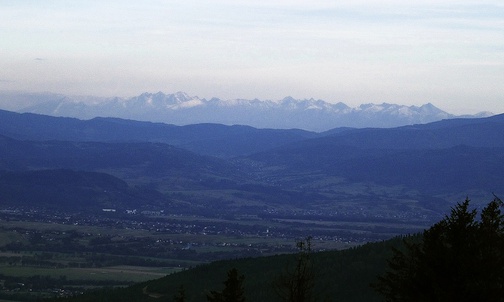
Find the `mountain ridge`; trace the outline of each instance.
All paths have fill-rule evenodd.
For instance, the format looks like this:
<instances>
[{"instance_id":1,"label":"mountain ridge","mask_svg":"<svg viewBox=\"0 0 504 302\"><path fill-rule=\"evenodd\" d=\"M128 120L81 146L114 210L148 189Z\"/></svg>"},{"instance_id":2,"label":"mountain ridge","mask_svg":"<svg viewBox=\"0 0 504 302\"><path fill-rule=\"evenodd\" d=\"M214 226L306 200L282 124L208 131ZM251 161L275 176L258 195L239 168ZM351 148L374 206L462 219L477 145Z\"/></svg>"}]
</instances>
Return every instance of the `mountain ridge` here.
<instances>
[{"instance_id":1,"label":"mountain ridge","mask_svg":"<svg viewBox=\"0 0 504 302\"><path fill-rule=\"evenodd\" d=\"M254 205L288 204L292 208L313 209L333 213L347 212L386 217L392 208L410 215L417 215L420 211L429 217L443 211L458 194L484 196L489 192L500 192L504 159L504 115L478 119L452 119L431 124L407 126L391 129L370 128L360 129L341 128L324 133L293 130L257 129L247 126L230 126L211 124L180 126L99 117L88 122L72 118L59 118L27 113L22 114L0 110L0 170L18 171L36 169L68 169L107 173L134 185L152 185L191 201L198 207L202 204L208 204L207 194L219 193L210 204L219 206L232 200L239 205L253 201ZM181 195L180 188L185 188L188 192ZM211 156L222 155L220 159Z\"/></svg>"},{"instance_id":2,"label":"mountain ridge","mask_svg":"<svg viewBox=\"0 0 504 302\"><path fill-rule=\"evenodd\" d=\"M38 141L49 140L93 142L142 142L165 143L187 149L202 154L220 157L230 157L255 153L284 144L318 136L319 134L307 131L294 129L257 129L250 126L210 124L198 124L181 126L159 123L136 121L117 118L105 118L99 117L88 120L80 120L76 118L58 117L29 113L22 113L0 110L0 134L22 140L31 140Z\"/></svg>"},{"instance_id":3,"label":"mountain ridge","mask_svg":"<svg viewBox=\"0 0 504 302\"><path fill-rule=\"evenodd\" d=\"M339 127L351 127L358 128L375 127L386 128L417 124L421 124L459 117L441 110L430 103L419 106L409 106L386 103L378 104L368 103L352 108L342 102L332 103L319 99L298 99L288 96L280 100L238 99L223 100L215 97L208 100L179 91L171 94L166 94L162 92L152 93L146 92L132 98L77 98L61 95L56 95L52 98L45 94L41 102L36 102L36 94L32 95L34 104L18 108L16 112L26 112L56 116L74 117L81 119L90 119L96 117L115 117L143 121L160 122L178 125L185 125L203 123L212 123L228 125L246 125L258 128L291 129L295 128L319 132ZM460 116L465 118L474 117L483 117L493 115L487 111L474 115ZM4 104L10 98L4 94L0 94ZM11 102L15 101L15 97L11 96ZM24 104L28 97L24 95Z\"/></svg>"}]
</instances>

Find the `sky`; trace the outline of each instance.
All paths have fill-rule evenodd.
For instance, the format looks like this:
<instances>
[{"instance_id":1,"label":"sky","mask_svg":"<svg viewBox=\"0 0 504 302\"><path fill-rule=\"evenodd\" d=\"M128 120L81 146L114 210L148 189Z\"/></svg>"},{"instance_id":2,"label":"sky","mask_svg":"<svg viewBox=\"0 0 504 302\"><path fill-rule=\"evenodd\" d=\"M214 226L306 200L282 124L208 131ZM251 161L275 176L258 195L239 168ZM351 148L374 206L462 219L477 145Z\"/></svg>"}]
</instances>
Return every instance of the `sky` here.
<instances>
[{"instance_id":1,"label":"sky","mask_svg":"<svg viewBox=\"0 0 504 302\"><path fill-rule=\"evenodd\" d=\"M180 91L202 98L279 100L289 95L297 99L312 98L355 106L365 103L391 103L407 105L421 105L429 102L452 114L465 114L486 111L504 114L504 2L500 0L488 1L378 0L374 1L312 0L221 0L147 1L113 0L0 0L0 91L50 92L71 95L113 96L130 97L146 92L172 93Z\"/></svg>"}]
</instances>

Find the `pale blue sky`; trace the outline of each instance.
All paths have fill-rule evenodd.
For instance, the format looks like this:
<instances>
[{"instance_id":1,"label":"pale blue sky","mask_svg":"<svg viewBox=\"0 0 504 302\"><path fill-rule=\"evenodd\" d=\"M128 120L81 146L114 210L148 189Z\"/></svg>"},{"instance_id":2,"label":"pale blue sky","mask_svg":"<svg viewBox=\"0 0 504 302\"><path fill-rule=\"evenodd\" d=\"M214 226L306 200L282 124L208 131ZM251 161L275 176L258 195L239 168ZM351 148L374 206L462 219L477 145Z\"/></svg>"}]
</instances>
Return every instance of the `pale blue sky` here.
<instances>
[{"instance_id":1,"label":"pale blue sky","mask_svg":"<svg viewBox=\"0 0 504 302\"><path fill-rule=\"evenodd\" d=\"M44 91L76 95L115 96L133 96L141 93L162 91L168 93L182 91L201 97L279 99L288 95L298 98L314 98L351 105L386 102L410 105L419 105L430 102L447 111L458 114L482 111L504 112L504 5L501 1L418 1L384 0L380 1L264 0L249 1L237 0L136 1L52 0L35 1L23 0L0 0L0 90Z\"/></svg>"}]
</instances>

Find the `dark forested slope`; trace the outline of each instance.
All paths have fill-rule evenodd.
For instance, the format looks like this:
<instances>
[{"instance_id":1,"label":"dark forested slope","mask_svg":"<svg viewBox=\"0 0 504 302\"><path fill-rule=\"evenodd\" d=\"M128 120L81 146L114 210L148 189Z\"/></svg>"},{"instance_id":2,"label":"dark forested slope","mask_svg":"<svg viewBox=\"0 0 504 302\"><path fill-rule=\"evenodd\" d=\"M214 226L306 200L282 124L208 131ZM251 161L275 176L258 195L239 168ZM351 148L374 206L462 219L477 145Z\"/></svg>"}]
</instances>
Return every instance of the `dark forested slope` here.
<instances>
[{"instance_id":1,"label":"dark forested slope","mask_svg":"<svg viewBox=\"0 0 504 302\"><path fill-rule=\"evenodd\" d=\"M144 188L132 188L123 181L108 174L93 172L76 171L60 169L61 170L45 170L14 172L0 172L0 187L2 207L32 207L66 211L71 210L85 210L89 213L105 208L128 207L134 208L140 205L169 205L169 200L157 191Z\"/></svg>"},{"instance_id":2,"label":"dark forested slope","mask_svg":"<svg viewBox=\"0 0 504 302\"><path fill-rule=\"evenodd\" d=\"M245 276L244 286L246 301L278 301L274 283L285 270L292 270L296 262L296 255L278 255L280 256L241 259L216 262L201 266L145 283L139 284L125 289L105 290L87 294L73 299L59 301L157 301L171 301L181 285L185 288L187 301L206 301L206 295L212 290L221 290L228 270L235 268ZM385 242L368 244L348 250L312 253L310 257L313 266L315 286L314 290L318 299L325 301L360 301L364 302L380 301L380 297L374 292L370 285L377 277L385 272L387 260L392 254L391 246L399 247L403 242L399 237Z\"/></svg>"}]
</instances>

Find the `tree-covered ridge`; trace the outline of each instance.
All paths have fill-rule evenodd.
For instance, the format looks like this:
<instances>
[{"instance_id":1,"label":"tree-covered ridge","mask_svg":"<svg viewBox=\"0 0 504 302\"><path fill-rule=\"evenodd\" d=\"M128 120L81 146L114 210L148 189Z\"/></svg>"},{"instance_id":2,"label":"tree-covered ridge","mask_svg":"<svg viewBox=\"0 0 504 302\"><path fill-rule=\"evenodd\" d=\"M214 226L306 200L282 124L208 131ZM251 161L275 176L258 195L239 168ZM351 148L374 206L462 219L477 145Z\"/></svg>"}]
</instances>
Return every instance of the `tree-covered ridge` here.
<instances>
[{"instance_id":1,"label":"tree-covered ridge","mask_svg":"<svg viewBox=\"0 0 504 302\"><path fill-rule=\"evenodd\" d=\"M481 211L479 221L477 217L477 211L469 208L469 200L456 205L452 210L451 214L424 232L421 242L406 241L405 250L395 249L393 258L389 262L390 270L381 277L376 285L377 290L390 302L411 301L504 301L504 217L501 211L503 204L500 199L496 198Z\"/></svg>"}]
</instances>

